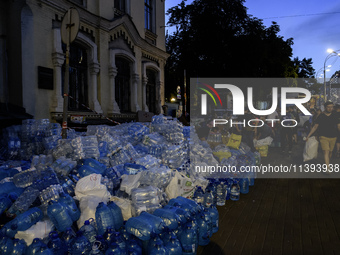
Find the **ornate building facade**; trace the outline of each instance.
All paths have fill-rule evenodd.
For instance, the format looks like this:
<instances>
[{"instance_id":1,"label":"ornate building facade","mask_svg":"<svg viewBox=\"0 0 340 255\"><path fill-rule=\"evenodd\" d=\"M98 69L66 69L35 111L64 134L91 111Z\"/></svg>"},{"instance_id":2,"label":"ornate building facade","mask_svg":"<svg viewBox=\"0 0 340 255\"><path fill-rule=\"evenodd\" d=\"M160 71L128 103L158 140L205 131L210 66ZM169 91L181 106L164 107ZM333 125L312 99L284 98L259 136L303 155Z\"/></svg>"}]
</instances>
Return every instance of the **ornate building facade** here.
<instances>
[{"instance_id":1,"label":"ornate building facade","mask_svg":"<svg viewBox=\"0 0 340 255\"><path fill-rule=\"evenodd\" d=\"M164 102L164 67L168 55L165 51L165 5L164 0L4 0L0 2L0 102L21 107L36 118L60 118L63 111L63 88L65 68L65 57L66 45L62 43L61 34L62 19L67 11L72 7L77 9L80 19L79 32L70 47L69 87L69 114L90 116L95 117L83 105L87 106L96 112L111 117L134 115L138 111L161 113Z\"/></svg>"}]
</instances>

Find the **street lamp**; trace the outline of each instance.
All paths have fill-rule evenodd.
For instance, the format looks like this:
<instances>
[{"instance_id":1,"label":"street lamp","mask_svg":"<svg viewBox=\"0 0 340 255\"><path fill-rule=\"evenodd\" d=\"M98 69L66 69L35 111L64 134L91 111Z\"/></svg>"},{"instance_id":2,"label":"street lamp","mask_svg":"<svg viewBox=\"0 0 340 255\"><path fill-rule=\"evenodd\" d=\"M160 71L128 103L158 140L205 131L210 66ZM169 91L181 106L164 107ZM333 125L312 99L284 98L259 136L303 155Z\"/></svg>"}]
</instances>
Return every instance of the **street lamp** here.
<instances>
[{"instance_id":1,"label":"street lamp","mask_svg":"<svg viewBox=\"0 0 340 255\"><path fill-rule=\"evenodd\" d=\"M324 72L324 99L325 103L327 101L326 80L326 64L327 60L331 58L333 56L340 56L339 50L335 51L331 49L328 49L327 52L329 53L325 59L324 64L324 70L323 68Z\"/></svg>"}]
</instances>

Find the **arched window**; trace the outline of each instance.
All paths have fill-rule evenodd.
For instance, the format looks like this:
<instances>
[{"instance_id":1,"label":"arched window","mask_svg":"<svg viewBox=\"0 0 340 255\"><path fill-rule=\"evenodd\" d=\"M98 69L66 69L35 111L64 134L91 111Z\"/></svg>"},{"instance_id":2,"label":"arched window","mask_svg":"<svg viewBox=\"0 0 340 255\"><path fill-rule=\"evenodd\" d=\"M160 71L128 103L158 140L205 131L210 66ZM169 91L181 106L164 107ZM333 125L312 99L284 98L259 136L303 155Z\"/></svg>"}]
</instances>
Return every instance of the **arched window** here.
<instances>
[{"instance_id":1,"label":"arched window","mask_svg":"<svg viewBox=\"0 0 340 255\"><path fill-rule=\"evenodd\" d=\"M117 57L115 61L116 66L118 72L116 77L115 78L115 98L121 112L129 112L131 111L130 100L130 78L131 74L130 67L130 62L124 58L120 57Z\"/></svg>"},{"instance_id":2,"label":"arched window","mask_svg":"<svg viewBox=\"0 0 340 255\"><path fill-rule=\"evenodd\" d=\"M76 43L72 43L70 46L70 50L69 73L69 95L73 98L69 98L68 107L68 111L88 111L87 108L83 107L82 104L88 106L88 68L87 53L86 48ZM63 68L65 71L65 64ZM63 80L64 83L64 77Z\"/></svg>"},{"instance_id":3,"label":"arched window","mask_svg":"<svg viewBox=\"0 0 340 255\"><path fill-rule=\"evenodd\" d=\"M150 112L156 113L156 72L151 69L147 69L146 71L147 79L148 77L148 82L146 86L146 103Z\"/></svg>"}]
</instances>

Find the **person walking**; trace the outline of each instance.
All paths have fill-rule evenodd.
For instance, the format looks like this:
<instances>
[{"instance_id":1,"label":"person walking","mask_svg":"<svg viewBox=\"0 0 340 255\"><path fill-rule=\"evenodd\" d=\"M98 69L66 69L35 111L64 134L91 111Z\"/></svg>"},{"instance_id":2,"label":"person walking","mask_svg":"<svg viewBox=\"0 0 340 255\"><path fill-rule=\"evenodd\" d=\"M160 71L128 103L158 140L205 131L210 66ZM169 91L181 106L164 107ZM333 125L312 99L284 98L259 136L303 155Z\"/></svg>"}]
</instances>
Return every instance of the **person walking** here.
<instances>
[{"instance_id":1,"label":"person walking","mask_svg":"<svg viewBox=\"0 0 340 255\"><path fill-rule=\"evenodd\" d=\"M315 124L310 132L306 138L306 141L308 141L309 137L316 131L318 130L319 139L323 153L325 163L329 170L330 157L331 159L333 149L334 149L338 134L340 130L340 120L337 114L333 112L334 105L331 101L327 101L324 105L324 111L318 117L315 122Z\"/></svg>"}]
</instances>

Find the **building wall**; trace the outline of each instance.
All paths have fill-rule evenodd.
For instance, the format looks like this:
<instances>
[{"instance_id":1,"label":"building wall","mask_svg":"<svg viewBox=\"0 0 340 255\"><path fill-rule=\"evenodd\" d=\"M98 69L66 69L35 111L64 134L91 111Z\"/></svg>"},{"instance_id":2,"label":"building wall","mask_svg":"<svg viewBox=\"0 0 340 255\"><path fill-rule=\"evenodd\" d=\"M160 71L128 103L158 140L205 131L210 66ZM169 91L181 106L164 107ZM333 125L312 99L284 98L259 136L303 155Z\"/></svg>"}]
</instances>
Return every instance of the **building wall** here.
<instances>
[{"instance_id":1,"label":"building wall","mask_svg":"<svg viewBox=\"0 0 340 255\"><path fill-rule=\"evenodd\" d=\"M156 67L158 80L159 106L164 104L164 65L168 55L165 51L164 6L164 1L158 0L154 2L156 20L153 33L147 32L144 27L144 0L126 0L127 12L131 15L125 15L121 17L115 16L114 11L113 0L104 0L98 1L84 0L84 7L78 4L82 1L72 0L16 0L9 1L6 7L9 11L8 27L13 25L16 29L10 33L6 31L9 55L8 74L9 78L8 87L4 82L0 83L1 92L8 90L9 100L14 104L23 106L27 112L37 118L50 118L62 112L62 67L65 58L61 43L60 28L63 16L70 7L74 7L78 10L80 17L80 28L76 42L87 47L88 63L88 81L89 103L90 108L105 115L113 115L119 113L115 104L113 87L115 82L114 78L119 71L115 66L114 57L123 55L131 60L132 111L146 110L143 98L146 84L145 69ZM46 89L38 88L38 65L53 70L53 89ZM2 72L5 68L1 64ZM2 26L1 31L5 30Z\"/></svg>"}]
</instances>

